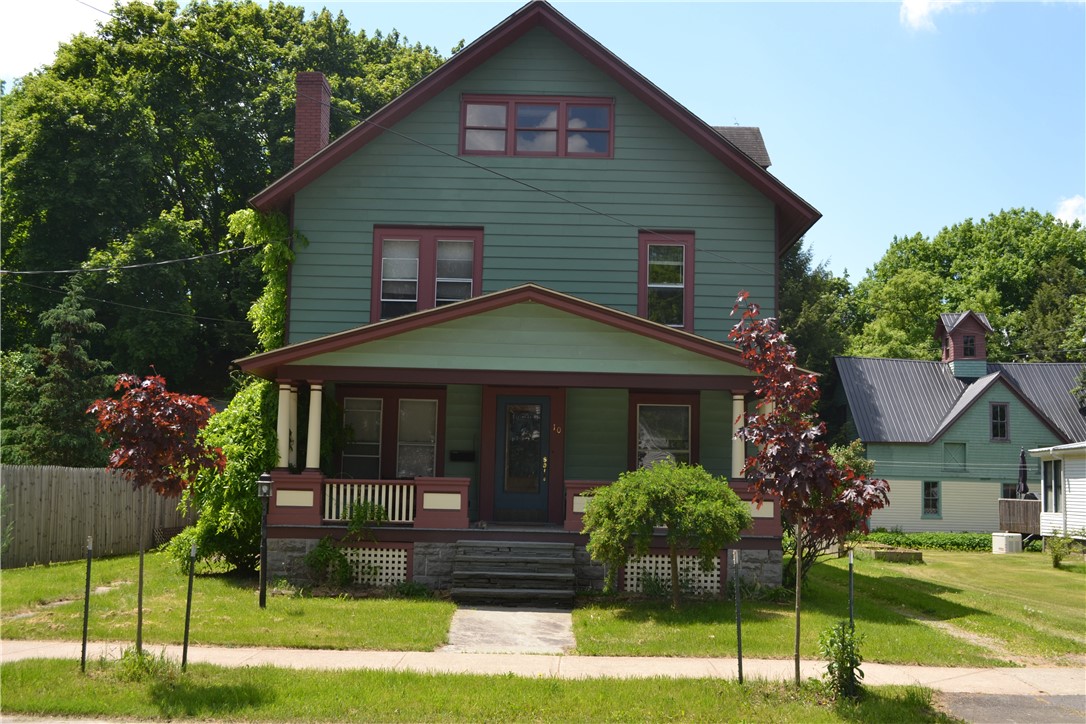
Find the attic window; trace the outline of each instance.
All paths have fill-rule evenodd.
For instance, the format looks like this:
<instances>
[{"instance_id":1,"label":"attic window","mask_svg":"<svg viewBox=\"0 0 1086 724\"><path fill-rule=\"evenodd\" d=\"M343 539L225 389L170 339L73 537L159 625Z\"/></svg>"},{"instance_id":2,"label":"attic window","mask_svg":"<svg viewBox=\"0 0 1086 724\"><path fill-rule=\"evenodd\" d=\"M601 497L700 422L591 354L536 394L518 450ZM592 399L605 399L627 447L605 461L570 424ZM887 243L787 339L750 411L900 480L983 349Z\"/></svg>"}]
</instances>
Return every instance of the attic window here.
<instances>
[{"instance_id":1,"label":"attic window","mask_svg":"<svg viewBox=\"0 0 1086 724\"><path fill-rule=\"evenodd\" d=\"M976 357L976 345L975 336L971 335L967 335L963 337L963 357Z\"/></svg>"},{"instance_id":2,"label":"attic window","mask_svg":"<svg viewBox=\"0 0 1086 724\"><path fill-rule=\"evenodd\" d=\"M613 135L614 119L612 99L544 96L464 96L462 101L460 146L462 155L477 155L591 157L611 157L613 153Z\"/></svg>"}]
</instances>

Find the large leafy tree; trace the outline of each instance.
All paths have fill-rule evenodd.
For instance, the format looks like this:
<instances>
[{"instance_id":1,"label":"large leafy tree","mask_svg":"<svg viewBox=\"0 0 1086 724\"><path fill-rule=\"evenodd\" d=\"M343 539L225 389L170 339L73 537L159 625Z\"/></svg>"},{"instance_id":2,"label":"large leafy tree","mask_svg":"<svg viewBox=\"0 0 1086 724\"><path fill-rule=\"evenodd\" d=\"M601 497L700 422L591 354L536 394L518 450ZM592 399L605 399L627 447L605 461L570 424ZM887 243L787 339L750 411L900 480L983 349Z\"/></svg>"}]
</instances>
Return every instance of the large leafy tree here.
<instances>
[{"instance_id":1,"label":"large leafy tree","mask_svg":"<svg viewBox=\"0 0 1086 724\"><path fill-rule=\"evenodd\" d=\"M103 325L96 321L94 312L85 307L81 287L72 284L60 304L40 316L39 325L51 335L48 347L4 352L2 413L0 417L2 457L5 463L31 465L53 465L73 467L95 467L105 462L101 441L95 433L94 424L85 413L86 406L108 390L107 363L89 357L87 349L90 338L103 332Z\"/></svg>"},{"instance_id":2,"label":"large leafy tree","mask_svg":"<svg viewBox=\"0 0 1086 724\"><path fill-rule=\"evenodd\" d=\"M739 539L742 530L752 525L752 515L723 478L716 478L701 467L671 462L661 462L637 470L622 473L615 483L596 490L584 516L584 530L590 538L586 548L593 558L608 565L607 587L613 589L616 572L630 559L646 555L657 528L665 527L669 551L672 606L678 608L680 601L678 554L681 549L695 549L703 569L709 569L723 547Z\"/></svg>"},{"instance_id":3,"label":"large leafy tree","mask_svg":"<svg viewBox=\"0 0 1086 724\"><path fill-rule=\"evenodd\" d=\"M1071 225L1034 210L1010 209L976 222L970 219L942 230L931 240L919 234L894 240L884 256L855 288L852 300L859 332L849 342L848 354L937 360L940 346L932 337L938 313L972 310L986 313L998 333L987 346L990 360L1086 361L1086 344L1066 344L1065 330L1074 327L1079 309L1073 304L1056 304L1059 294L1080 295L1086 272L1086 230L1077 222Z\"/></svg>"},{"instance_id":4,"label":"large leafy tree","mask_svg":"<svg viewBox=\"0 0 1086 724\"><path fill-rule=\"evenodd\" d=\"M738 298L732 313L741 312L741 319L728 336L738 347L746 364L757 376L753 385L759 408L752 414L746 414L738 434L741 439L756 446L757 452L746 460L743 473L750 480L755 502L759 504L768 497L779 502L783 524L792 530L795 543L794 555L796 610L795 643L795 680L800 683L800 611L804 548L856 528L863 528L871 512L889 503L887 481L863 478L853 467L839 468L821 438L826 429L814 410L820 394L815 375L804 371L796 365L796 352L774 320L760 318L759 306L748 301L748 293L743 291Z\"/></svg>"},{"instance_id":5,"label":"large leafy tree","mask_svg":"<svg viewBox=\"0 0 1086 724\"><path fill-rule=\"evenodd\" d=\"M114 390L122 393L120 398L97 399L86 411L97 419L96 431L107 439L112 449L106 467L116 470L133 483L134 488L143 490L143 509L140 516L140 537L136 652L142 654L143 592L144 574L144 541L147 512L147 489L167 497L177 497L205 469L222 470L227 464L221 449L209 446L199 435L214 411L206 397L169 392L164 378L156 375L141 379L131 374L120 374Z\"/></svg>"},{"instance_id":6,"label":"large leafy tree","mask_svg":"<svg viewBox=\"0 0 1086 724\"><path fill-rule=\"evenodd\" d=\"M295 73L319 69L327 74L333 93L332 135L338 135L437 67L442 59L433 49L409 44L398 35L354 33L345 17L324 11L307 16L302 8L275 2L265 5L246 0L180 5L170 0L116 4L111 18L92 35L78 35L60 48L52 64L21 79L0 101L3 193L0 199L0 263L9 272L72 269L83 265L118 269L107 276L85 274L83 282L90 296L114 303L98 306L98 318L108 329L94 355L110 359L118 370L144 370L150 360L179 387L218 393L226 386L227 361L250 351L255 343L242 321L261 287L259 265L251 253L225 254L171 267L118 270L121 266L230 251L227 216L245 205L245 200L291 167ZM4 276L1 324L6 347L45 343L36 316L54 305L65 275Z\"/></svg>"}]
</instances>

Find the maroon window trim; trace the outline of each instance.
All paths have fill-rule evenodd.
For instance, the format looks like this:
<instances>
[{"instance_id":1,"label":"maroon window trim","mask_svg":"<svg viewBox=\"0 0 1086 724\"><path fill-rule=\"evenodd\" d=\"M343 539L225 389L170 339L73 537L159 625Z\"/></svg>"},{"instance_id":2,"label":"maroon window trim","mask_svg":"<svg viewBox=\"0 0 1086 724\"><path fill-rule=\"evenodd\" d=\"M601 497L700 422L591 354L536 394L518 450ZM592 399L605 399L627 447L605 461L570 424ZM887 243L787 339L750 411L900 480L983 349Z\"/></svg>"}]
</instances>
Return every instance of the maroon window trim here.
<instances>
[{"instance_id":1,"label":"maroon window trim","mask_svg":"<svg viewBox=\"0 0 1086 724\"><path fill-rule=\"evenodd\" d=\"M459 148L460 155L518 156L588 158L613 158L614 152L615 122L614 99L602 97L492 95L466 94L461 97ZM517 125L517 104L526 105L553 105L557 107L556 125L553 129L557 136L555 151L518 151L516 147ZM608 133L608 147L606 152L580 152L568 150L568 109L589 106L605 106L608 111L608 126L586 127L578 130L597 133ZM469 104L504 106L506 121L503 129L495 127L467 125L467 108ZM505 130L505 150L501 151L466 150L466 135L469 130ZM525 127L518 130L533 130Z\"/></svg>"},{"instance_id":2,"label":"maroon window trim","mask_svg":"<svg viewBox=\"0 0 1086 724\"><path fill-rule=\"evenodd\" d=\"M382 400L380 477L384 480L394 480L396 471L396 456L398 437L399 405L400 399L437 400L437 434L435 458L435 477L444 477L445 454L445 414L447 390L443 387L401 387L391 388L337 385L336 397L339 408L343 410L345 398L369 398ZM342 451L337 450L334 457L342 469Z\"/></svg>"},{"instance_id":3,"label":"maroon window trim","mask_svg":"<svg viewBox=\"0 0 1086 724\"><path fill-rule=\"evenodd\" d=\"M370 322L381 322L381 309L383 270L383 252L385 239L402 239L417 240L419 244L417 311L433 308L436 304L436 265L438 241L473 241L472 284L471 297L481 296L483 245L483 228L415 227L408 226L388 227L374 227Z\"/></svg>"},{"instance_id":4,"label":"maroon window trim","mask_svg":"<svg viewBox=\"0 0 1086 724\"><path fill-rule=\"evenodd\" d=\"M696 393L664 393L631 391L629 395L628 408L628 470L637 470L638 430L638 409L640 405L663 405L686 406L690 408L690 464L700 464L700 395Z\"/></svg>"},{"instance_id":5,"label":"maroon window trim","mask_svg":"<svg viewBox=\"0 0 1086 724\"><path fill-rule=\"evenodd\" d=\"M681 246L684 250L683 293L683 324L679 328L690 332L694 332L694 275L695 241L693 232L683 231L654 231L639 231L638 298L638 316L648 319L649 247L657 245L672 246Z\"/></svg>"}]
</instances>

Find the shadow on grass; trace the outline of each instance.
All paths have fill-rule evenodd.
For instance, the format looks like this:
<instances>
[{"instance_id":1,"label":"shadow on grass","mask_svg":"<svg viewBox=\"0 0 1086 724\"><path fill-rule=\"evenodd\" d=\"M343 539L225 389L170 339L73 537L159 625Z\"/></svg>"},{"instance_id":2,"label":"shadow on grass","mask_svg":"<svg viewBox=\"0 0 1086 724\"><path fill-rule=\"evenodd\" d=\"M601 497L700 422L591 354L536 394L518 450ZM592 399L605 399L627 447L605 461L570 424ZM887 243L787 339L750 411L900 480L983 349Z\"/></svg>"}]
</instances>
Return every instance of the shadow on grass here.
<instances>
[{"instance_id":1,"label":"shadow on grass","mask_svg":"<svg viewBox=\"0 0 1086 724\"><path fill-rule=\"evenodd\" d=\"M843 721L862 722L891 722L896 721L919 722L935 722L948 724L960 721L935 708L930 691L915 687L880 687L877 691L866 687L860 702L840 701L833 705L834 711Z\"/></svg>"},{"instance_id":2,"label":"shadow on grass","mask_svg":"<svg viewBox=\"0 0 1086 724\"><path fill-rule=\"evenodd\" d=\"M865 619L887 623L905 623L909 620L901 615L901 609L938 620L947 620L985 612L946 599L947 594L960 593L960 589L904 576L888 577L874 577L856 573L854 577L855 604L859 613L862 606ZM847 616L848 570L829 566L816 566L811 573L810 583L804 593L804 608L837 616Z\"/></svg>"},{"instance_id":3,"label":"shadow on grass","mask_svg":"<svg viewBox=\"0 0 1086 724\"><path fill-rule=\"evenodd\" d=\"M276 697L275 692L251 684L237 685L226 685L199 683L183 677L176 682L158 682L151 686L149 695L162 716L169 719L202 717L211 713L219 718L250 709L258 709L274 701Z\"/></svg>"}]
</instances>

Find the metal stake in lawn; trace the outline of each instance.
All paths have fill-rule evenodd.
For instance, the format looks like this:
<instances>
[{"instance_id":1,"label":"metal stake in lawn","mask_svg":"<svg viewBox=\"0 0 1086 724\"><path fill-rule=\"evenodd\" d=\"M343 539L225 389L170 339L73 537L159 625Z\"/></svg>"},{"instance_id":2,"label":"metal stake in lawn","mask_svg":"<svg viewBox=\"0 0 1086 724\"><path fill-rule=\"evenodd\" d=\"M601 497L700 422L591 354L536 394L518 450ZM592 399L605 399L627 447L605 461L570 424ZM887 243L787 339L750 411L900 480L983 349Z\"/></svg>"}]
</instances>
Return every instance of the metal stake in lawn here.
<instances>
[{"instance_id":1,"label":"metal stake in lawn","mask_svg":"<svg viewBox=\"0 0 1086 724\"><path fill-rule=\"evenodd\" d=\"M851 548L849 551L849 616L850 630L854 631L854 564L853 550Z\"/></svg>"},{"instance_id":2,"label":"metal stake in lawn","mask_svg":"<svg viewBox=\"0 0 1086 724\"><path fill-rule=\"evenodd\" d=\"M741 579L740 575L741 565L741 549L733 549L732 556L735 567L734 580L736 615L737 637L738 675L738 680L741 685L743 682L742 637L741 634Z\"/></svg>"},{"instance_id":3,"label":"metal stake in lawn","mask_svg":"<svg viewBox=\"0 0 1086 724\"><path fill-rule=\"evenodd\" d=\"M83 618L83 628L81 662L81 671L85 674L88 637L89 605L91 578L92 550L92 536L87 536L86 559L86 573L85 594Z\"/></svg>"},{"instance_id":4,"label":"metal stake in lawn","mask_svg":"<svg viewBox=\"0 0 1086 724\"><path fill-rule=\"evenodd\" d=\"M186 608L183 644L183 654L181 668L183 673L186 670L190 628L191 605L192 601L194 572L197 549L196 543L192 543L190 550L190 567L188 580L188 584Z\"/></svg>"},{"instance_id":5,"label":"metal stake in lawn","mask_svg":"<svg viewBox=\"0 0 1086 724\"><path fill-rule=\"evenodd\" d=\"M267 522L270 500L272 493L272 479L269 473L265 472L259 478L257 482L257 494L262 502L261 545L261 553L259 579L259 608L266 608L267 564Z\"/></svg>"}]
</instances>

